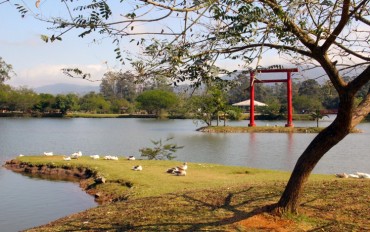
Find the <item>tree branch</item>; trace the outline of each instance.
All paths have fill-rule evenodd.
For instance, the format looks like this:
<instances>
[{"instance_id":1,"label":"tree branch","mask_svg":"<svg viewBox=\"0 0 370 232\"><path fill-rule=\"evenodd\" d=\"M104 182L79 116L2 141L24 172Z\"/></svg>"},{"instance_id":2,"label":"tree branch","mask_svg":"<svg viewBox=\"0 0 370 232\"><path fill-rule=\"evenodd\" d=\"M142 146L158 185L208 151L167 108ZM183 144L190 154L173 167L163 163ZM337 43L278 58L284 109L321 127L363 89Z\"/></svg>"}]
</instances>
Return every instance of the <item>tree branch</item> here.
<instances>
[{"instance_id":1,"label":"tree branch","mask_svg":"<svg viewBox=\"0 0 370 232\"><path fill-rule=\"evenodd\" d=\"M370 65L368 65L368 67L359 75L353 81L349 82L348 86L351 90L352 91L356 92L363 86L368 82L370 81Z\"/></svg>"},{"instance_id":2,"label":"tree branch","mask_svg":"<svg viewBox=\"0 0 370 232\"><path fill-rule=\"evenodd\" d=\"M296 35L299 40L308 48L311 50L311 51L315 49L315 41L297 25L293 22L291 18L284 12L275 0L263 0L260 2L267 4L274 12L288 29L290 31L295 35Z\"/></svg>"},{"instance_id":3,"label":"tree branch","mask_svg":"<svg viewBox=\"0 0 370 232\"><path fill-rule=\"evenodd\" d=\"M204 53L202 53L202 55L212 53L216 53L223 54L240 52L244 50L252 48L260 47L263 45L261 44L251 44L243 46L230 48L220 50L214 49L216 50L210 50ZM283 49L293 51L298 53L312 58L312 53L304 50L298 49L295 47L288 46L284 45L280 45L267 43L264 43L263 46L276 49Z\"/></svg>"},{"instance_id":4,"label":"tree branch","mask_svg":"<svg viewBox=\"0 0 370 232\"><path fill-rule=\"evenodd\" d=\"M325 53L334 42L339 34L341 33L350 18L349 16L350 0L344 0L343 3L342 12L340 20L337 26L333 31L328 38L321 47L322 52Z\"/></svg>"},{"instance_id":5,"label":"tree branch","mask_svg":"<svg viewBox=\"0 0 370 232\"><path fill-rule=\"evenodd\" d=\"M370 112L370 87L366 96L356 108L354 109L352 118L351 123L351 129L352 129L360 123Z\"/></svg>"},{"instance_id":6,"label":"tree branch","mask_svg":"<svg viewBox=\"0 0 370 232\"><path fill-rule=\"evenodd\" d=\"M346 52L354 56L366 61L370 61L370 57L367 57L353 51L339 43L334 41L334 44L345 51Z\"/></svg>"},{"instance_id":7,"label":"tree branch","mask_svg":"<svg viewBox=\"0 0 370 232\"><path fill-rule=\"evenodd\" d=\"M165 5L155 2L151 0L139 0L145 3L153 5L161 8L166 9L173 11L180 12L191 12L196 11L205 7L210 4L214 3L214 0L212 0L204 4L200 4L193 7L186 8L188 7L181 8L177 8Z\"/></svg>"}]
</instances>

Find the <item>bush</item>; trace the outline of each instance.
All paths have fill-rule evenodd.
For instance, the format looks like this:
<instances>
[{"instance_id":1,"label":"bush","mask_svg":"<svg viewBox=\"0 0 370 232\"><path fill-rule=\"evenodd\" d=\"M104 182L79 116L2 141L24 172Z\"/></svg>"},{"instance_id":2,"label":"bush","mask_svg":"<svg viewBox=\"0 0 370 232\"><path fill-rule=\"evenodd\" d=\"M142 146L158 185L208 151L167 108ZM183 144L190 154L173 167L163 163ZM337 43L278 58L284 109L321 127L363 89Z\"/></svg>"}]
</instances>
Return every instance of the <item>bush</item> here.
<instances>
[{"instance_id":1,"label":"bush","mask_svg":"<svg viewBox=\"0 0 370 232\"><path fill-rule=\"evenodd\" d=\"M164 144L161 139L158 141L150 141L156 146L153 148L143 148L139 150L141 152L141 156L146 157L150 160L162 160L166 159L171 160L177 157L172 155L172 154L178 150L183 148L183 146L178 146L175 144ZM165 143L166 142L170 140L174 138L172 137L165 139Z\"/></svg>"}]
</instances>

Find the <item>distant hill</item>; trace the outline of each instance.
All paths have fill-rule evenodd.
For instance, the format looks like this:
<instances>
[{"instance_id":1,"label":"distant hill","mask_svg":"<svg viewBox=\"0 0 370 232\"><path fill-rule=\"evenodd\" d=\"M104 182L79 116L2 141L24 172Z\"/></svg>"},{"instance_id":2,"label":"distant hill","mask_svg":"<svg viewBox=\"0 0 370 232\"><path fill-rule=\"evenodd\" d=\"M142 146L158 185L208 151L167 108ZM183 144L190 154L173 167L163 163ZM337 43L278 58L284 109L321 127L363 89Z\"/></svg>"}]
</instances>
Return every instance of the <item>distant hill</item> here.
<instances>
[{"instance_id":1,"label":"distant hill","mask_svg":"<svg viewBox=\"0 0 370 232\"><path fill-rule=\"evenodd\" d=\"M99 91L99 86L87 86L83 85L67 84L55 84L51 85L48 85L35 88L34 89L35 92L40 93L47 93L55 95L56 94L64 94L73 93L83 95L88 93L92 91L98 93Z\"/></svg>"}]
</instances>

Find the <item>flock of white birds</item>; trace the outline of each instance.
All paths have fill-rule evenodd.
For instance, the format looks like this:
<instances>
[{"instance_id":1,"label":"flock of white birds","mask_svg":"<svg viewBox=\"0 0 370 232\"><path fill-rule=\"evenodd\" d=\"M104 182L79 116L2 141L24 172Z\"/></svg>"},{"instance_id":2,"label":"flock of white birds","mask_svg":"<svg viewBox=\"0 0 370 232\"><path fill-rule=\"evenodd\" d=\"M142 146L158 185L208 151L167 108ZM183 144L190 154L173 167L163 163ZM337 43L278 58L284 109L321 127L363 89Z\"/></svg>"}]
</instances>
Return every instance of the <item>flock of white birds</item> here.
<instances>
[{"instance_id":1,"label":"flock of white birds","mask_svg":"<svg viewBox=\"0 0 370 232\"><path fill-rule=\"evenodd\" d=\"M170 168L165 172L178 176L184 176L186 175L186 171L188 167L186 162L182 164L182 165L171 168ZM82 156L82 152L80 151L73 153L69 156L63 156L63 160L66 161L70 161L73 159L77 159ZM118 156L115 156L107 155L102 158L105 160L118 160ZM144 168L140 165L137 165L132 167L132 170L137 171L142 171L143 169ZM101 156L97 155L91 155L90 157L95 160L99 160ZM44 156L52 156L54 155L53 152L44 152ZM133 156L130 156L125 159L129 160L135 160L137 159ZM24 155L19 155L22 156Z\"/></svg>"},{"instance_id":2,"label":"flock of white birds","mask_svg":"<svg viewBox=\"0 0 370 232\"><path fill-rule=\"evenodd\" d=\"M341 178L347 178L364 179L370 179L370 174L361 172L357 172L353 174L341 173L336 174L336 177Z\"/></svg>"}]
</instances>

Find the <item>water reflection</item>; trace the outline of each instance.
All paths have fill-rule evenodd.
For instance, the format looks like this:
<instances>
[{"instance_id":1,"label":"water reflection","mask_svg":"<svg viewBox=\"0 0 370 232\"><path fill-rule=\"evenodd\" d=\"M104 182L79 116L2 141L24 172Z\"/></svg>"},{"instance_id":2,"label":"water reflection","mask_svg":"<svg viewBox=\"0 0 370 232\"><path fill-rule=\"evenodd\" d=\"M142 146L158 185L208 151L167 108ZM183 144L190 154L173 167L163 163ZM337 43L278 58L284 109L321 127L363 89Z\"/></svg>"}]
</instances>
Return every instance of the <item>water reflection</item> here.
<instances>
[{"instance_id":1,"label":"water reflection","mask_svg":"<svg viewBox=\"0 0 370 232\"><path fill-rule=\"evenodd\" d=\"M77 184L63 181L48 181L36 178L32 178L14 173L3 168L0 168L0 199L3 199L0 203L0 225L1 231L18 231L43 224L67 215L93 207L97 205L92 197L81 191Z\"/></svg>"}]
</instances>

